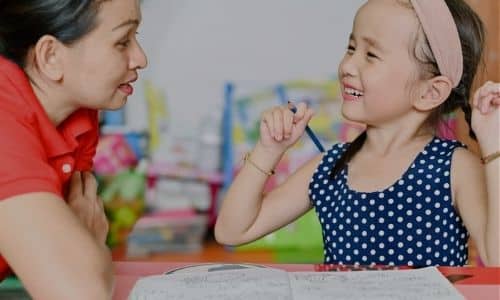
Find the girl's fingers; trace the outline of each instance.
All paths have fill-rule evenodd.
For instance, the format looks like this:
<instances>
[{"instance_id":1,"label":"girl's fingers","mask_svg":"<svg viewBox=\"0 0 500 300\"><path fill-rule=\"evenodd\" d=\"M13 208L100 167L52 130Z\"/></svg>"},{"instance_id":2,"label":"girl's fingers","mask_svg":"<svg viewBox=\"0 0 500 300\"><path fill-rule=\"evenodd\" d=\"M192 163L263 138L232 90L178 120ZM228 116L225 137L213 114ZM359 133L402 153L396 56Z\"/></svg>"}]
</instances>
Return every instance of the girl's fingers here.
<instances>
[{"instance_id":1,"label":"girl's fingers","mask_svg":"<svg viewBox=\"0 0 500 300\"><path fill-rule=\"evenodd\" d=\"M483 92L485 94L491 94L489 93L496 94L500 94L500 83L496 83L489 81L485 86L485 88Z\"/></svg>"},{"instance_id":2,"label":"girl's fingers","mask_svg":"<svg viewBox=\"0 0 500 300\"><path fill-rule=\"evenodd\" d=\"M500 106L500 96L495 97L492 101L492 105L493 104L497 106Z\"/></svg>"},{"instance_id":3,"label":"girl's fingers","mask_svg":"<svg viewBox=\"0 0 500 300\"><path fill-rule=\"evenodd\" d=\"M299 121L300 126L303 130L307 126L309 122L312 118L314 114L314 111L310 109L307 109L304 113L304 114L303 118Z\"/></svg>"},{"instance_id":4,"label":"girl's fingers","mask_svg":"<svg viewBox=\"0 0 500 300\"><path fill-rule=\"evenodd\" d=\"M493 92L495 84L492 82L491 81L487 81L480 89L480 97L483 97L487 95L492 92Z\"/></svg>"},{"instance_id":5,"label":"girl's fingers","mask_svg":"<svg viewBox=\"0 0 500 300\"><path fill-rule=\"evenodd\" d=\"M478 104L477 107L482 114L486 114L490 108L491 105L490 104L493 98L493 94L492 96L491 94L484 97L482 97L478 100Z\"/></svg>"},{"instance_id":6,"label":"girl's fingers","mask_svg":"<svg viewBox=\"0 0 500 300\"><path fill-rule=\"evenodd\" d=\"M275 133L274 136L275 140L280 141L283 139L283 113L281 109L280 108L276 108L278 109L273 110L273 116Z\"/></svg>"},{"instance_id":7,"label":"girl's fingers","mask_svg":"<svg viewBox=\"0 0 500 300\"><path fill-rule=\"evenodd\" d=\"M263 115L263 121L266 126L270 135L270 136L274 138L275 134L274 124L274 120L272 116L272 112L270 111L266 111Z\"/></svg>"},{"instance_id":8,"label":"girl's fingers","mask_svg":"<svg viewBox=\"0 0 500 300\"><path fill-rule=\"evenodd\" d=\"M262 115L262 121L261 128L262 130L267 129L274 140L278 142L288 139L294 135L294 126L300 122L303 123L307 123L312 116L312 114L305 103L298 103L296 106L290 102L285 106L275 107L266 111ZM294 107L295 113L292 110Z\"/></svg>"},{"instance_id":9,"label":"girl's fingers","mask_svg":"<svg viewBox=\"0 0 500 300\"><path fill-rule=\"evenodd\" d=\"M489 96L489 95L500 96L500 83L496 83L489 81L476 91L473 97L473 105L477 107L479 107L481 99L482 98Z\"/></svg>"},{"instance_id":10,"label":"girl's fingers","mask_svg":"<svg viewBox=\"0 0 500 300\"><path fill-rule=\"evenodd\" d=\"M477 108L478 106L481 88L479 88L479 89L475 91L472 99L473 99L472 103L472 107Z\"/></svg>"},{"instance_id":11,"label":"girl's fingers","mask_svg":"<svg viewBox=\"0 0 500 300\"><path fill-rule=\"evenodd\" d=\"M303 118L304 118L304 115L307 110L307 105L303 102L301 102L296 105L296 112L294 115L294 121L295 123L299 121Z\"/></svg>"},{"instance_id":12,"label":"girl's fingers","mask_svg":"<svg viewBox=\"0 0 500 300\"><path fill-rule=\"evenodd\" d=\"M283 111L284 131L284 138L287 139L291 137L293 127L294 123L294 114L290 109L286 108L284 108Z\"/></svg>"}]
</instances>

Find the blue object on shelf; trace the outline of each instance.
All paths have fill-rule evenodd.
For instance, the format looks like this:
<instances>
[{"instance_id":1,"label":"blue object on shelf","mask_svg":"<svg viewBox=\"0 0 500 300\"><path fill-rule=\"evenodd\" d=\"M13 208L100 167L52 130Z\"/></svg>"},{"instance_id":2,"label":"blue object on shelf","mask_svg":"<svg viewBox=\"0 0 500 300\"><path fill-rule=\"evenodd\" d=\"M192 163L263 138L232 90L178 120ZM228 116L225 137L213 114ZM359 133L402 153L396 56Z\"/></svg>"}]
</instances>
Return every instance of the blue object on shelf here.
<instances>
[{"instance_id":1,"label":"blue object on shelf","mask_svg":"<svg viewBox=\"0 0 500 300\"><path fill-rule=\"evenodd\" d=\"M234 90L234 85L229 82L225 84L224 93L224 108L222 121L223 141L223 163L222 161L223 169L223 190L227 189L232 181L233 175L233 142L232 119L232 115L231 111L233 102Z\"/></svg>"},{"instance_id":2,"label":"blue object on shelf","mask_svg":"<svg viewBox=\"0 0 500 300\"><path fill-rule=\"evenodd\" d=\"M124 108L122 108L118 110L108 111L104 111L103 118L104 124L107 125L124 125L125 121L125 113Z\"/></svg>"}]
</instances>

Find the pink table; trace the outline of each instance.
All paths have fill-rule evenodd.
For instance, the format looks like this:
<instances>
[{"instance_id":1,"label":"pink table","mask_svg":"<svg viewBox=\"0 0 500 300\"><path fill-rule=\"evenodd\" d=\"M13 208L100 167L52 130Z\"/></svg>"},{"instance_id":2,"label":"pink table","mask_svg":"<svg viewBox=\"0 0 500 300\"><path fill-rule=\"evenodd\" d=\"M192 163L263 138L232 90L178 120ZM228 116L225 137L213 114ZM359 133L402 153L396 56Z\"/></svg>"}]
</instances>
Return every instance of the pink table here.
<instances>
[{"instance_id":1,"label":"pink table","mask_svg":"<svg viewBox=\"0 0 500 300\"><path fill-rule=\"evenodd\" d=\"M464 267L459 268L445 267L440 267L439 270L454 283L455 287L463 294L466 299L489 300L500 300L500 268ZM203 263L167 262L114 262L116 279L113 300L126 300L135 283L139 278L144 276L160 274L170 270L191 265L201 264ZM311 264L264 264L267 266L290 271L319 271L332 266L326 266Z\"/></svg>"}]
</instances>

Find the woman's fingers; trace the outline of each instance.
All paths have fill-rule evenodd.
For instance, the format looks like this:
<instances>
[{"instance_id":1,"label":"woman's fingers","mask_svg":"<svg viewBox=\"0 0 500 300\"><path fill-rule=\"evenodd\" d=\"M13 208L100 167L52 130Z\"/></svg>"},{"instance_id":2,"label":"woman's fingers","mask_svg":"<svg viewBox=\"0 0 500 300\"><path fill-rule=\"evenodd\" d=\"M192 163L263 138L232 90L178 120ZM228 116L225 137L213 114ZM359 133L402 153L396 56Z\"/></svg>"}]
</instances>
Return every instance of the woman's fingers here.
<instances>
[{"instance_id":1,"label":"woman's fingers","mask_svg":"<svg viewBox=\"0 0 500 300\"><path fill-rule=\"evenodd\" d=\"M92 197L96 197L97 193L97 188L98 186L97 181L94 175L90 172L83 172L82 180L83 182L83 195L90 198Z\"/></svg>"},{"instance_id":2,"label":"woman's fingers","mask_svg":"<svg viewBox=\"0 0 500 300\"><path fill-rule=\"evenodd\" d=\"M75 171L72 175L70 180L68 194L68 199L66 199L70 202L79 198L78 195L82 194L83 192L83 188L81 172L77 171Z\"/></svg>"}]
</instances>

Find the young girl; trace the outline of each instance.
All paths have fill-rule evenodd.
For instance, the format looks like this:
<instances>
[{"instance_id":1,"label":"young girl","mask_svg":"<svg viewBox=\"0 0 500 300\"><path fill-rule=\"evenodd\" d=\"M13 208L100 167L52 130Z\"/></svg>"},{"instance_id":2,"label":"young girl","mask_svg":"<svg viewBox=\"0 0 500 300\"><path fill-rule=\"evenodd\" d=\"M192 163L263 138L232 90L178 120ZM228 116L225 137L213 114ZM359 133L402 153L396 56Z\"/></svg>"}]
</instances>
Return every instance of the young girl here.
<instances>
[{"instance_id":1,"label":"young girl","mask_svg":"<svg viewBox=\"0 0 500 300\"><path fill-rule=\"evenodd\" d=\"M275 107L263 113L260 129L260 139L255 147L245 158L245 163L226 194L215 228L216 239L221 243L235 245L253 241L291 222L314 207L321 223L324 243L324 262L337 264L436 265L466 265L469 232L475 241L483 261L491 266L500 264L499 216L500 204L498 188L500 159L494 159L499 152L498 129L499 108L490 97L480 93L476 101L484 114L471 110L468 100L472 83L483 49L483 28L480 19L463 0L369 0L357 11L347 51L338 69L343 99L342 113L348 119L366 124L366 130L351 143L334 145L330 150L306 163L279 186L266 195L262 193L265 182L284 152L299 139L313 114L304 104L298 104L294 115L288 107ZM483 164L459 142L444 140L435 136L435 129L440 117L457 109L462 108L468 122L474 117L473 127L485 158Z\"/></svg>"},{"instance_id":2,"label":"young girl","mask_svg":"<svg viewBox=\"0 0 500 300\"><path fill-rule=\"evenodd\" d=\"M110 299L112 288L112 269L110 255L105 243L108 226L101 201L97 197L97 183L90 172L98 138L97 109L117 109L123 106L133 90L131 83L137 79L137 70L146 66L146 58L136 39L136 32L141 19L139 0L2 0L0 4L0 133L2 144L0 151L0 281L11 269L19 277L32 297L36 299Z\"/></svg>"}]
</instances>

